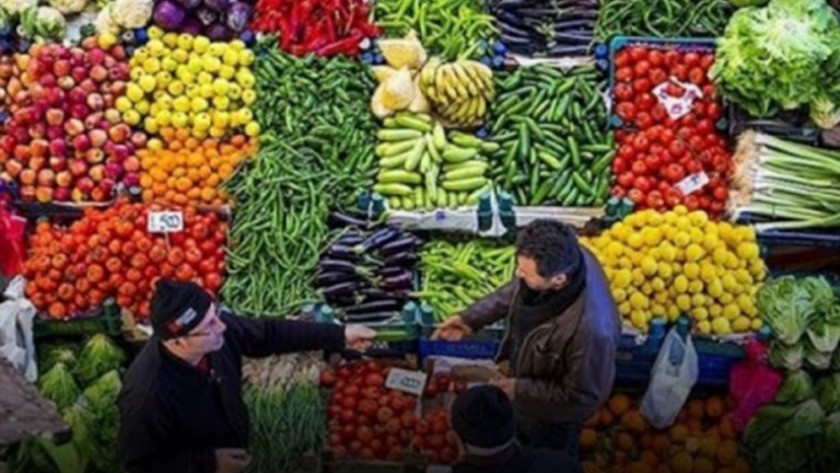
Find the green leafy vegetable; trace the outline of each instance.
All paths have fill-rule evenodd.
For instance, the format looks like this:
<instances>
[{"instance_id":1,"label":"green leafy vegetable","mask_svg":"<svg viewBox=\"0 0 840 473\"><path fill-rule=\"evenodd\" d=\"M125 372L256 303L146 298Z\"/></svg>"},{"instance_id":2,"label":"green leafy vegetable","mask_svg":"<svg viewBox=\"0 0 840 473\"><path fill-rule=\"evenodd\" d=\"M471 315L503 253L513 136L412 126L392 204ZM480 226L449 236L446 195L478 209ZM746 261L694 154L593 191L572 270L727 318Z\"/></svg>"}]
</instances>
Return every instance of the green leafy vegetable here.
<instances>
[{"instance_id":1,"label":"green leafy vegetable","mask_svg":"<svg viewBox=\"0 0 840 473\"><path fill-rule=\"evenodd\" d=\"M80 394L80 390L68 368L64 363L58 362L39 380L39 389L44 396L55 403L60 412L72 405L76 400Z\"/></svg>"},{"instance_id":2,"label":"green leafy vegetable","mask_svg":"<svg viewBox=\"0 0 840 473\"><path fill-rule=\"evenodd\" d=\"M78 360L75 370L75 374L80 382L84 384L88 384L112 370L116 370L121 369L125 361L125 354L105 335L99 334L92 337L84 346Z\"/></svg>"},{"instance_id":3,"label":"green leafy vegetable","mask_svg":"<svg viewBox=\"0 0 840 473\"><path fill-rule=\"evenodd\" d=\"M808 366L818 370L827 370L831 364L832 352L824 352L817 349L807 338L803 344L804 350L804 358Z\"/></svg>"},{"instance_id":4,"label":"green leafy vegetable","mask_svg":"<svg viewBox=\"0 0 840 473\"><path fill-rule=\"evenodd\" d=\"M825 278L819 277L796 278L792 276L784 276L771 281L764 285L759 292L757 302L759 310L764 320L773 330L776 337L783 342L789 345L797 343L805 332L810 323L823 307L830 307L834 301L834 294L833 290Z\"/></svg>"},{"instance_id":5,"label":"green leafy vegetable","mask_svg":"<svg viewBox=\"0 0 840 473\"><path fill-rule=\"evenodd\" d=\"M814 397L814 391L811 378L805 371L797 370L787 374L785 380L776 395L775 402L780 404L797 405Z\"/></svg>"},{"instance_id":6,"label":"green leafy vegetable","mask_svg":"<svg viewBox=\"0 0 840 473\"><path fill-rule=\"evenodd\" d=\"M64 363L68 369L73 369L77 360L77 354L79 350L79 346L75 344L63 342L39 345L38 350L38 366L40 371L45 372L50 370L57 362Z\"/></svg>"},{"instance_id":7,"label":"green leafy vegetable","mask_svg":"<svg viewBox=\"0 0 840 473\"><path fill-rule=\"evenodd\" d=\"M752 456L754 469L763 473L789 473L811 471L825 471L819 468L824 464L824 451L814 451L813 444L822 440L824 412L816 400L811 400L794 407L774 405L762 407L748 425L743 438L744 447Z\"/></svg>"},{"instance_id":8,"label":"green leafy vegetable","mask_svg":"<svg viewBox=\"0 0 840 473\"><path fill-rule=\"evenodd\" d=\"M840 373L834 373L834 374L818 381L816 385L816 393L817 399L823 409L828 413L836 413L840 412Z\"/></svg>"},{"instance_id":9,"label":"green leafy vegetable","mask_svg":"<svg viewBox=\"0 0 840 473\"><path fill-rule=\"evenodd\" d=\"M806 332L811 343L816 350L829 354L835 351L840 341L840 305L834 304L828 310L824 310L821 317L819 317L813 322L809 326Z\"/></svg>"},{"instance_id":10,"label":"green leafy vegetable","mask_svg":"<svg viewBox=\"0 0 840 473\"><path fill-rule=\"evenodd\" d=\"M106 473L119 471L119 463L115 447L117 440L118 432L119 412L117 406L117 399L122 385L119 374L115 369L105 374L83 392L81 407L85 408L80 413L82 423L90 440L90 446L95 450L95 454L91 456L92 465L95 471Z\"/></svg>"},{"instance_id":11,"label":"green leafy vegetable","mask_svg":"<svg viewBox=\"0 0 840 473\"><path fill-rule=\"evenodd\" d=\"M770 346L769 361L772 366L779 369L792 370L797 370L802 367L804 356L804 350L803 345L799 343L792 345L788 345L775 339Z\"/></svg>"}]
</instances>

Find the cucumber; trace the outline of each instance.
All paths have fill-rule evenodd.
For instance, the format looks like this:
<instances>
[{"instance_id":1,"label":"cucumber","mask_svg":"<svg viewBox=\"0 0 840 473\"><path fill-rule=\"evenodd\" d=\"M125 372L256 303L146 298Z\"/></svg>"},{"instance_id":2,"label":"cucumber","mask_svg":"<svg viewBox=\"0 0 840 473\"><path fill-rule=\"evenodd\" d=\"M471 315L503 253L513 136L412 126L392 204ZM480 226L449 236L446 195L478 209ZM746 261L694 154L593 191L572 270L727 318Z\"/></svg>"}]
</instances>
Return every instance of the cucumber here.
<instances>
[{"instance_id":1,"label":"cucumber","mask_svg":"<svg viewBox=\"0 0 840 473\"><path fill-rule=\"evenodd\" d=\"M393 170L382 170L377 176L377 182L381 184L420 184L424 178L420 174L399 169Z\"/></svg>"},{"instance_id":2,"label":"cucumber","mask_svg":"<svg viewBox=\"0 0 840 473\"><path fill-rule=\"evenodd\" d=\"M443 151L442 156L444 161L451 163L460 163L472 159L478 154L478 150L470 148L463 148L452 145L447 145Z\"/></svg>"},{"instance_id":3,"label":"cucumber","mask_svg":"<svg viewBox=\"0 0 840 473\"><path fill-rule=\"evenodd\" d=\"M373 190L381 195L390 197L391 196L408 196L413 194L412 188L404 184L392 183L390 184L378 184L374 185Z\"/></svg>"},{"instance_id":4,"label":"cucumber","mask_svg":"<svg viewBox=\"0 0 840 473\"><path fill-rule=\"evenodd\" d=\"M380 129L377 133L377 138L382 141L394 142L414 139L423 137L423 132L412 129Z\"/></svg>"},{"instance_id":5,"label":"cucumber","mask_svg":"<svg viewBox=\"0 0 840 473\"><path fill-rule=\"evenodd\" d=\"M483 177L476 177L452 181L444 181L441 186L448 191L472 191L481 187L487 184L487 179Z\"/></svg>"}]
</instances>

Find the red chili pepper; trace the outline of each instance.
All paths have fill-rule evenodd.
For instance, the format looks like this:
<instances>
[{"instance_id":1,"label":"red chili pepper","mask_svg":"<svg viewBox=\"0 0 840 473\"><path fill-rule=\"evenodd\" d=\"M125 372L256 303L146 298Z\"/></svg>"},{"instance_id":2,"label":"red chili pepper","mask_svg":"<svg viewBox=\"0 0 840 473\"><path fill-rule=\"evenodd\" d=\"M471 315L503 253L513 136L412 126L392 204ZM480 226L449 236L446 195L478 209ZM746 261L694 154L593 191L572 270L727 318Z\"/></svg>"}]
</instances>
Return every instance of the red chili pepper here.
<instances>
[{"instance_id":1,"label":"red chili pepper","mask_svg":"<svg viewBox=\"0 0 840 473\"><path fill-rule=\"evenodd\" d=\"M354 55L358 53L359 47L359 43L363 38L362 34L358 32L354 32L351 36L334 42L316 50L316 54L324 56L332 56L338 54Z\"/></svg>"}]
</instances>

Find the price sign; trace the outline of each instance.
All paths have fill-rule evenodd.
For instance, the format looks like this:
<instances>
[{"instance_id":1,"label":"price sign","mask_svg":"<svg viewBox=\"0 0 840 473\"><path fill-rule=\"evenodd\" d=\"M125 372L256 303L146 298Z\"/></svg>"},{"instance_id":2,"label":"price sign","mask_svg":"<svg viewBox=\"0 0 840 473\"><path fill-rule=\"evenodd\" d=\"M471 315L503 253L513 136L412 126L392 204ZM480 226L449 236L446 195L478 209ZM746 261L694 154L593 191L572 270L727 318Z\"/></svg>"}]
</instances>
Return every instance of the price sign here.
<instances>
[{"instance_id":1,"label":"price sign","mask_svg":"<svg viewBox=\"0 0 840 473\"><path fill-rule=\"evenodd\" d=\"M684 195L688 195L697 191L703 188L710 182L708 177L705 172L702 172L690 175L685 178L676 185L677 189Z\"/></svg>"},{"instance_id":2,"label":"price sign","mask_svg":"<svg viewBox=\"0 0 840 473\"><path fill-rule=\"evenodd\" d=\"M418 396L422 396L428 375L422 372L405 370L396 368L392 368L389 373L385 384L387 388L401 391Z\"/></svg>"},{"instance_id":3,"label":"price sign","mask_svg":"<svg viewBox=\"0 0 840 473\"><path fill-rule=\"evenodd\" d=\"M155 233L171 233L183 231L184 225L183 213L180 211L158 211L154 212L150 212L147 222L147 231Z\"/></svg>"},{"instance_id":4,"label":"price sign","mask_svg":"<svg viewBox=\"0 0 840 473\"><path fill-rule=\"evenodd\" d=\"M682 82L673 77L668 80L663 82L654 88L652 92L659 102L665 109L670 118L676 120L686 115L691 112L694 101L703 97L702 90L694 84ZM672 84L676 84L683 92L681 96L677 97L673 96L667 92L667 87Z\"/></svg>"}]
</instances>

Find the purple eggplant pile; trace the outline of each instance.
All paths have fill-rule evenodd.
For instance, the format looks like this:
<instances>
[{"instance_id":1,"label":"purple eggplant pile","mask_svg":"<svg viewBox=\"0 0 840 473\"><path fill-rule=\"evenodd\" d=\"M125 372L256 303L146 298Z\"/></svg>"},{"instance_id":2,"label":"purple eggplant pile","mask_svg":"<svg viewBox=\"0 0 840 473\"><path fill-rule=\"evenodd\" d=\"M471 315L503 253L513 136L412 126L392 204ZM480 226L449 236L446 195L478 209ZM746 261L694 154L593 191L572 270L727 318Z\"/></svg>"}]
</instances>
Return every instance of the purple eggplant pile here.
<instances>
[{"instance_id":1,"label":"purple eggplant pile","mask_svg":"<svg viewBox=\"0 0 840 473\"><path fill-rule=\"evenodd\" d=\"M375 322L390 319L398 315L411 296L413 290L415 269L419 258L417 253L420 241L417 237L396 227L385 225L371 225L367 221L335 212L330 214L328 222L331 227L340 229L341 234L321 257L314 282L325 301L336 310L340 318L348 322Z\"/></svg>"},{"instance_id":2,"label":"purple eggplant pile","mask_svg":"<svg viewBox=\"0 0 840 473\"><path fill-rule=\"evenodd\" d=\"M227 41L239 36L247 27L250 22L253 9L251 0L242 1L238 0L156 0L153 15L153 23L166 31L197 35L202 34L215 41Z\"/></svg>"},{"instance_id":3,"label":"purple eggplant pile","mask_svg":"<svg viewBox=\"0 0 840 473\"><path fill-rule=\"evenodd\" d=\"M589 54L594 42L594 30L598 15L598 0L488 0L488 7L495 17L501 40L511 52L529 56L580 56Z\"/></svg>"}]
</instances>

